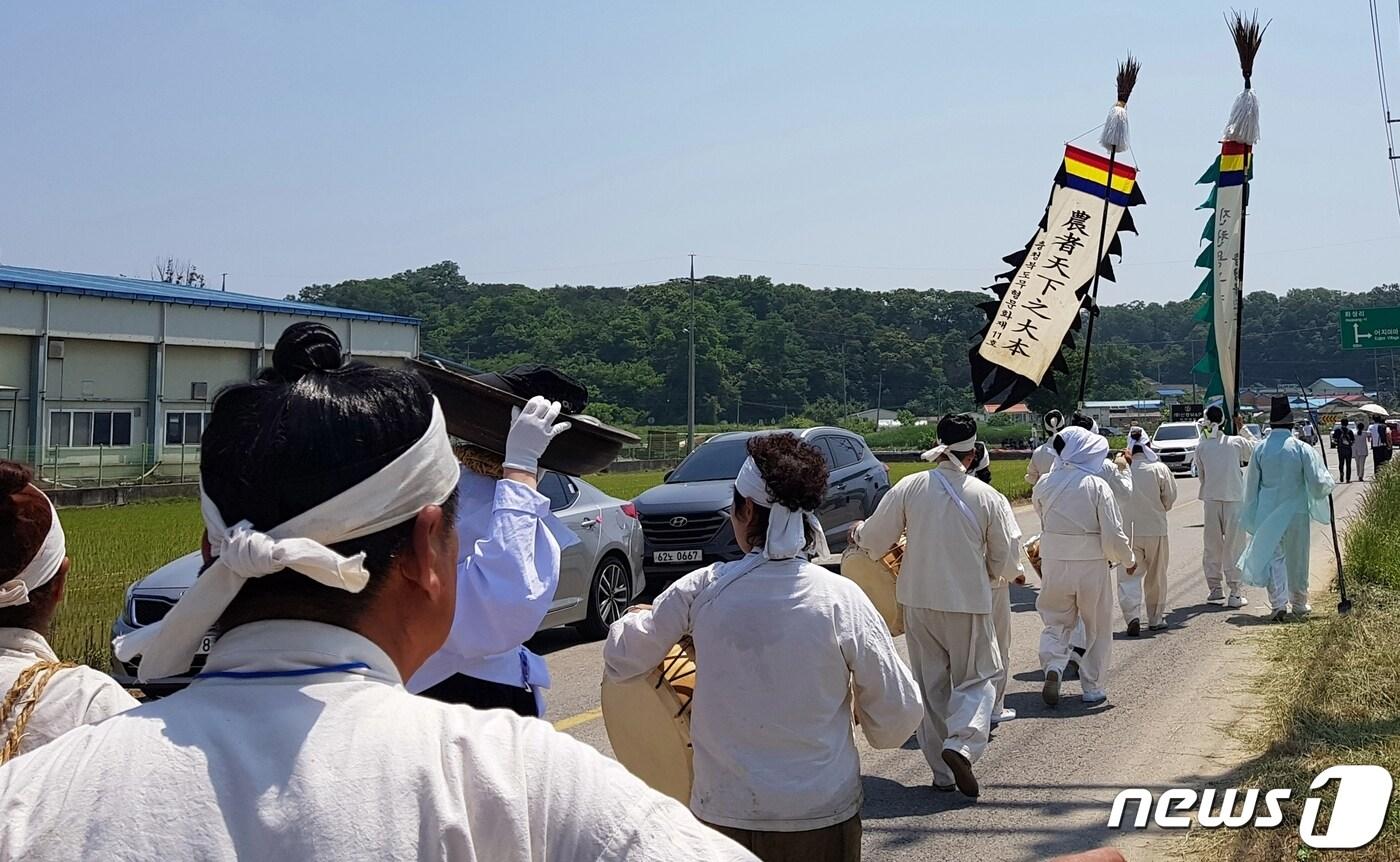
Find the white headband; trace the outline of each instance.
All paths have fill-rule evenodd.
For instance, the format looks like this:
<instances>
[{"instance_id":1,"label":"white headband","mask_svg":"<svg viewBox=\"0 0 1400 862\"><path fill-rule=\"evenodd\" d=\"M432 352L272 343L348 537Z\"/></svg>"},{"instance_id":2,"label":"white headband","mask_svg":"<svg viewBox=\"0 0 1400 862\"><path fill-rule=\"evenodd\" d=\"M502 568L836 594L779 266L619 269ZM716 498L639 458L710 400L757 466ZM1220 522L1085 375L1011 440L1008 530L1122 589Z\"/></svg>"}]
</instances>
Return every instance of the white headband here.
<instances>
[{"instance_id":1,"label":"white headband","mask_svg":"<svg viewBox=\"0 0 1400 862\"><path fill-rule=\"evenodd\" d=\"M964 440L949 444L940 443L931 449L921 453L921 460L928 462L935 462L946 452L964 454L971 451L975 448L977 441L975 435ZM961 460L953 458L950 462L962 468Z\"/></svg>"},{"instance_id":2,"label":"white headband","mask_svg":"<svg viewBox=\"0 0 1400 862\"><path fill-rule=\"evenodd\" d=\"M25 567L12 579L0 585L0 608L22 605L29 601L29 593L48 583L57 573L66 557L66 539L58 515L49 498L40 491L51 511L51 522L48 532L35 555Z\"/></svg>"},{"instance_id":3,"label":"white headband","mask_svg":"<svg viewBox=\"0 0 1400 862\"><path fill-rule=\"evenodd\" d=\"M225 527L218 509L201 487L201 507L214 560L161 621L115 639L114 649L121 662L142 654L138 677L142 682L185 673L200 642L249 580L290 568L325 585L358 594L366 585L370 574L364 567L365 553L345 557L327 546L376 533L411 519L426 506L447 500L461 476L439 404L434 398L431 422L422 437L383 469L332 498L267 531L259 533L247 520Z\"/></svg>"},{"instance_id":4,"label":"white headband","mask_svg":"<svg viewBox=\"0 0 1400 862\"><path fill-rule=\"evenodd\" d=\"M1140 445L1143 450L1143 459L1145 463L1155 463L1160 460L1158 455L1152 448L1146 430L1140 426L1131 426L1129 433L1129 451L1131 455L1133 445Z\"/></svg>"},{"instance_id":5,"label":"white headband","mask_svg":"<svg viewBox=\"0 0 1400 862\"><path fill-rule=\"evenodd\" d=\"M769 519L763 554L766 559L775 560L796 557L807 545L804 523L813 526L816 538L813 557L825 557L830 553L821 524L813 512L791 510L774 500L753 458L749 457L745 461L735 480L736 491L746 498L770 510Z\"/></svg>"}]
</instances>

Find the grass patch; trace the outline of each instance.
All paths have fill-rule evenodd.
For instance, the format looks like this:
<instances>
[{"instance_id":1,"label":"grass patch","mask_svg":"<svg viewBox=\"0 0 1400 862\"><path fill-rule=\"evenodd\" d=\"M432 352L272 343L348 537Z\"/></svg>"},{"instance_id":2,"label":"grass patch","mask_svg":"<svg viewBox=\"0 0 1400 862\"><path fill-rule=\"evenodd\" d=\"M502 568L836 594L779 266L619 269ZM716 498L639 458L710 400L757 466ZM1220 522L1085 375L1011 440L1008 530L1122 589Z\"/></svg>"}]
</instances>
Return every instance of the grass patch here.
<instances>
[{"instance_id":1,"label":"grass patch","mask_svg":"<svg viewBox=\"0 0 1400 862\"><path fill-rule=\"evenodd\" d=\"M50 638L59 657L104 669L109 665L110 627L120 608L126 587L165 563L198 549L203 527L197 501L183 500L86 509L65 509L61 514L72 564L65 597L57 613Z\"/></svg>"},{"instance_id":2,"label":"grass patch","mask_svg":"<svg viewBox=\"0 0 1400 862\"><path fill-rule=\"evenodd\" d=\"M1400 776L1400 545L1394 536L1400 521L1400 469L1391 468L1370 488L1347 535L1344 562L1354 604L1351 616L1339 617L1329 608L1306 624L1282 626L1267 632L1264 648L1270 667L1257 686L1263 704L1256 722L1241 738L1256 747L1257 756L1237 772L1238 787L1292 788L1292 798L1284 805L1285 824L1276 830L1246 829L1197 833L1187 851L1191 858L1226 860L1343 858L1363 862L1400 859L1400 807L1392 803L1382 833L1367 847L1354 851L1321 852L1303 845L1298 834L1299 821L1312 779L1326 767L1339 764L1376 764ZM1335 799L1335 784L1321 790L1324 813Z\"/></svg>"}]
</instances>

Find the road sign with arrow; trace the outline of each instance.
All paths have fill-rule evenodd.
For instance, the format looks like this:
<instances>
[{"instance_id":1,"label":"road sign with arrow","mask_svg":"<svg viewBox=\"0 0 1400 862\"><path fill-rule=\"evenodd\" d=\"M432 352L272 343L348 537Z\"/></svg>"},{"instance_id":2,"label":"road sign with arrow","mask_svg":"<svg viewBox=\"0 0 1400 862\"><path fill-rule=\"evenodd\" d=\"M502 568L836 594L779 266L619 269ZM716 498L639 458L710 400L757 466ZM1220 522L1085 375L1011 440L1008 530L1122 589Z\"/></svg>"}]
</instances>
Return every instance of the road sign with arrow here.
<instances>
[{"instance_id":1,"label":"road sign with arrow","mask_svg":"<svg viewBox=\"0 0 1400 862\"><path fill-rule=\"evenodd\" d=\"M1345 349L1368 349L1400 347L1400 308L1371 308L1367 309L1343 310L1339 312L1341 347Z\"/></svg>"}]
</instances>

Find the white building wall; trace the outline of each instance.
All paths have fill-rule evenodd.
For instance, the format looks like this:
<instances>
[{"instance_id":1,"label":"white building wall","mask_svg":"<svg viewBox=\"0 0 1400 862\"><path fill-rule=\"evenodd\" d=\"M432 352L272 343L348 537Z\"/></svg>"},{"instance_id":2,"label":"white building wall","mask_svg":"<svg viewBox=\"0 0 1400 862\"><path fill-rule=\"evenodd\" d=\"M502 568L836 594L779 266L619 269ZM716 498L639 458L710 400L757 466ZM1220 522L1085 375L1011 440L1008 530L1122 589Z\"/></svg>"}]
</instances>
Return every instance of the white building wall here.
<instances>
[{"instance_id":1,"label":"white building wall","mask_svg":"<svg viewBox=\"0 0 1400 862\"><path fill-rule=\"evenodd\" d=\"M269 360L277 339L288 325L310 319L331 326L354 357L380 365L397 366L418 353L417 325L317 315L296 315L251 309L196 306L142 299L132 300L0 286L0 385L18 386L17 399L0 389L0 457L14 456L37 466L42 477L62 483L93 481L100 461L105 479L134 478L157 465L161 474L190 476L197 467L198 445L187 442L166 447L169 415L206 412L218 391L230 383L249 380ZM52 412L130 412L132 444L128 447L54 447L50 437ZM62 340L64 359L46 359L48 343ZM207 383L207 399L194 398L192 383Z\"/></svg>"},{"instance_id":2,"label":"white building wall","mask_svg":"<svg viewBox=\"0 0 1400 862\"><path fill-rule=\"evenodd\" d=\"M21 447L25 447L27 442L29 401L31 385L31 359L34 348L34 338L12 335L0 334L0 386L16 387L15 391L0 390L0 457L13 458Z\"/></svg>"}]
</instances>

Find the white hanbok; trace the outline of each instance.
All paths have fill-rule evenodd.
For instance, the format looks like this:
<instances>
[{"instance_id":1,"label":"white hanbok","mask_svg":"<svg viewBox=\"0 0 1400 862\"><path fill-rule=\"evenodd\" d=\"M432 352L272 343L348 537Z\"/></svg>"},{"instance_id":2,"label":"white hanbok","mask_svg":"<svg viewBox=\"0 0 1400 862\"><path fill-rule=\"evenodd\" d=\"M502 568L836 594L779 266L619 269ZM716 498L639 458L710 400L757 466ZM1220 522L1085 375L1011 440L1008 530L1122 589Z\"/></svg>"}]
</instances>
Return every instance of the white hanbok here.
<instances>
[{"instance_id":1,"label":"white hanbok","mask_svg":"<svg viewBox=\"0 0 1400 862\"><path fill-rule=\"evenodd\" d=\"M200 679L179 693L70 734L0 768L0 859L63 862L74 860L469 860L475 862L606 860L752 860L747 852L697 821L683 806L645 786L614 761L542 723L501 710L481 711L409 695L395 666L377 645L348 629L304 621L278 620L240 625L216 641L205 674L244 674Z\"/></svg>"},{"instance_id":2,"label":"white hanbok","mask_svg":"<svg viewBox=\"0 0 1400 862\"><path fill-rule=\"evenodd\" d=\"M78 727L99 722L137 706L137 701L108 675L85 665L58 670L47 683L19 740L18 753L23 754L49 742ZM58 658L45 638L32 630L20 628L0 628L0 698L10 691L22 673L40 662L57 662ZM18 708L9 720L0 726L0 740L5 740L15 728Z\"/></svg>"}]
</instances>

